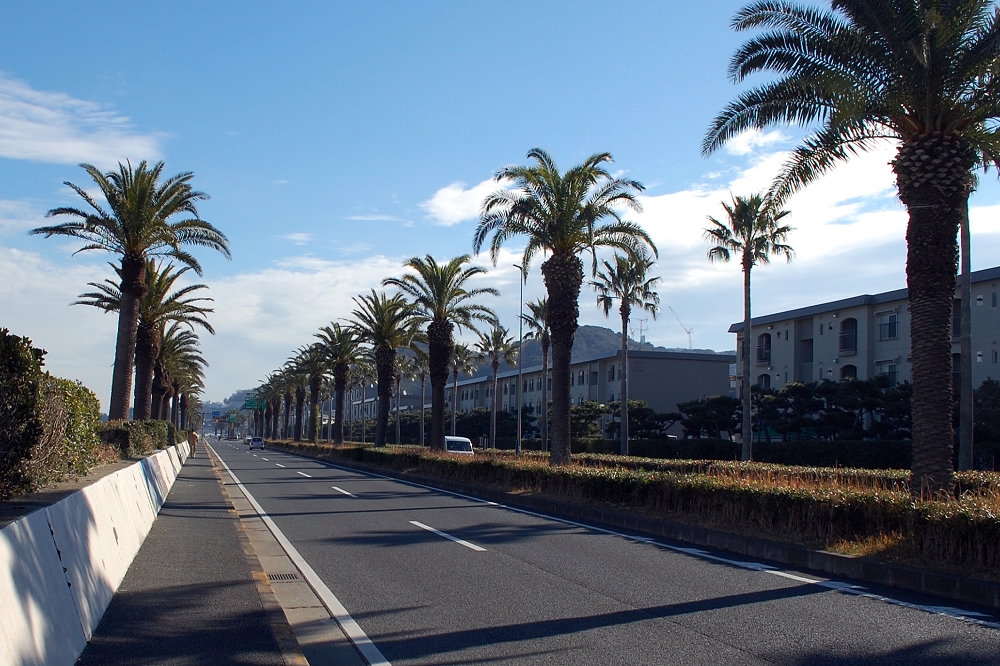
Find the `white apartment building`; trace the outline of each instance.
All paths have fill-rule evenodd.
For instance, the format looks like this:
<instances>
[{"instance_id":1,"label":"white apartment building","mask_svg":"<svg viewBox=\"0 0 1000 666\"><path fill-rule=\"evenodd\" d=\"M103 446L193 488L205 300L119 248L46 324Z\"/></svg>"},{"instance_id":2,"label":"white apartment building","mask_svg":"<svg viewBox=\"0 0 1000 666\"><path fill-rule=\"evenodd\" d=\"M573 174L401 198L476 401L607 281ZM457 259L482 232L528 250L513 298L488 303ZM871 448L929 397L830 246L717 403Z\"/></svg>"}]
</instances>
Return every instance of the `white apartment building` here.
<instances>
[{"instance_id":1,"label":"white apartment building","mask_svg":"<svg viewBox=\"0 0 1000 666\"><path fill-rule=\"evenodd\" d=\"M754 318L751 324L751 380L758 385L779 389L790 382L810 382L824 379L837 380L849 378L867 379L876 375L884 375L893 383L910 381L910 321L907 290L901 289L873 295L865 295ZM1000 378L1000 308L998 302L1000 287L1000 266L971 273L972 313L973 385L977 388L986 378ZM956 291L953 325L953 358L956 373L959 364L960 299ZM743 321L732 325L728 331L737 335L737 350L744 344Z\"/></svg>"}]
</instances>

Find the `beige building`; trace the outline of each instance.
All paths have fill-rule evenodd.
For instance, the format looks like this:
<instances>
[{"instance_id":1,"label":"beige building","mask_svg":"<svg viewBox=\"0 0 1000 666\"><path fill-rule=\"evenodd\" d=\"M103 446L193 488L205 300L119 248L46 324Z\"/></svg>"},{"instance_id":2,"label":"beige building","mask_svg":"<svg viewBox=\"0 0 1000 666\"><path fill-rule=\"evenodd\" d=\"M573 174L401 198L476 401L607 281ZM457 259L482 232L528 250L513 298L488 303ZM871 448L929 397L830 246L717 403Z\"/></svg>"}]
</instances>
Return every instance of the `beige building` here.
<instances>
[{"instance_id":1,"label":"beige building","mask_svg":"<svg viewBox=\"0 0 1000 666\"><path fill-rule=\"evenodd\" d=\"M656 412L672 412L677 410L677 404L712 395L727 395L732 393L730 378L736 359L733 355L707 353L640 351L629 351L629 400L644 400ZM574 406L590 400L605 403L621 399L621 355L620 351L586 359L574 360L571 366L571 399ZM488 409L491 405L492 375L488 375L458 381L458 409L466 413L478 407ZM523 368L521 399L524 405L532 407L537 415L540 409L543 376L541 366ZM507 411L516 410L518 371L514 370L498 374L497 389L500 409ZM551 401L551 366L546 377L548 397ZM449 384L447 399L450 406L452 389Z\"/></svg>"},{"instance_id":2,"label":"beige building","mask_svg":"<svg viewBox=\"0 0 1000 666\"><path fill-rule=\"evenodd\" d=\"M906 288L873 295L865 295L784 312L753 318L751 334L751 382L778 389L790 382L807 382L850 378L867 379L876 375L886 375L892 383L910 381L910 319ZM973 385L977 387L986 379L1000 377L1000 309L998 302L1000 287L1000 266L972 273L972 313ZM959 360L960 300L956 291L953 326L953 357L957 373ZM744 344L743 322L732 324L728 332L736 333L738 349Z\"/></svg>"}]
</instances>

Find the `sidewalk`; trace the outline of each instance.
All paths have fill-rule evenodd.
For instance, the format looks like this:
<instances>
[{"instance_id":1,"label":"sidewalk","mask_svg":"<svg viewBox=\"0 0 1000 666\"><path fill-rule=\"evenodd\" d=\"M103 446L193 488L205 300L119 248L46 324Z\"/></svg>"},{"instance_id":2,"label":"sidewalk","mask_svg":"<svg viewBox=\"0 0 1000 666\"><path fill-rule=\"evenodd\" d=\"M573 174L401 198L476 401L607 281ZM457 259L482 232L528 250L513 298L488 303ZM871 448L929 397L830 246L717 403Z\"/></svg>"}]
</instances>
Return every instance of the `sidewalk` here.
<instances>
[{"instance_id":1,"label":"sidewalk","mask_svg":"<svg viewBox=\"0 0 1000 666\"><path fill-rule=\"evenodd\" d=\"M278 645L238 534L236 519L206 451L200 446L198 456L185 463L158 517L78 664L245 664L282 666L286 662ZM285 657L294 663L294 639L284 639Z\"/></svg>"}]
</instances>

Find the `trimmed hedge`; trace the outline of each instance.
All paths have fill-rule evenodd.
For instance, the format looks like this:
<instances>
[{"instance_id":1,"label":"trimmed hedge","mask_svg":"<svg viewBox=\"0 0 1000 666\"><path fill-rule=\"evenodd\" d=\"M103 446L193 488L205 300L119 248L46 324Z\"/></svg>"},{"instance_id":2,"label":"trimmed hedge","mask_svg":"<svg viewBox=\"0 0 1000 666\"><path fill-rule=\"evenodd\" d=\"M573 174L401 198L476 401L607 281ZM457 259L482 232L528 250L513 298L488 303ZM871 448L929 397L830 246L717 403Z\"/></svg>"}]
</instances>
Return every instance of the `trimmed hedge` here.
<instances>
[{"instance_id":1,"label":"trimmed hedge","mask_svg":"<svg viewBox=\"0 0 1000 666\"><path fill-rule=\"evenodd\" d=\"M824 480L822 472L811 471L818 479L811 482L789 468L782 473L772 465L730 464L728 469L711 469L712 463L703 463L704 471L656 471L618 467L550 467L544 455L527 455L517 459L505 454L483 454L471 457L431 453L422 447L373 447L318 445L284 442L278 445L296 451L458 481L542 493L570 500L612 504L670 519L822 547L845 541L855 542L888 537L903 543L909 552L937 562L989 569L1000 565L1000 475L984 473L980 482L959 499L949 501L915 502L905 490Z\"/></svg>"},{"instance_id":2,"label":"trimmed hedge","mask_svg":"<svg viewBox=\"0 0 1000 666\"><path fill-rule=\"evenodd\" d=\"M157 420L141 421L117 421L101 422L100 437L102 441L115 447L120 453L122 457L136 457L146 455L155 449L163 449L178 443L187 433L183 431L176 431L173 425L168 421Z\"/></svg>"}]
</instances>

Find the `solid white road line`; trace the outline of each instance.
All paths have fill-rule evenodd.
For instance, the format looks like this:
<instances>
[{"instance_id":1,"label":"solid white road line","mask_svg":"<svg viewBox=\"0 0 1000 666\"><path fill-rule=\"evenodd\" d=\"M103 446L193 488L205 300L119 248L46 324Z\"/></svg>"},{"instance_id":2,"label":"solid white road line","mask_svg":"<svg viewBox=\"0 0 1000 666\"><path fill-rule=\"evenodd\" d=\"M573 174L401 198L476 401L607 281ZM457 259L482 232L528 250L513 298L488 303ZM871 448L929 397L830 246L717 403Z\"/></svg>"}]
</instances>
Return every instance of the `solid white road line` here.
<instances>
[{"instance_id":1,"label":"solid white road line","mask_svg":"<svg viewBox=\"0 0 1000 666\"><path fill-rule=\"evenodd\" d=\"M294 547L229 467L220 457L223 466L244 494L255 510L306 580L362 656L370 666L392 666L372 642L333 593Z\"/></svg>"},{"instance_id":2,"label":"solid white road line","mask_svg":"<svg viewBox=\"0 0 1000 666\"><path fill-rule=\"evenodd\" d=\"M410 521L410 523L418 527L455 542L477 552L485 552L486 549L431 527L416 521Z\"/></svg>"},{"instance_id":3,"label":"solid white road line","mask_svg":"<svg viewBox=\"0 0 1000 666\"><path fill-rule=\"evenodd\" d=\"M861 586L830 580L816 580L780 571L775 567L762 563L729 559L717 556L700 549L670 545L648 537L638 536L503 504L427 485L374 473L340 466L325 461L310 459L328 467L361 475L392 481L465 499L478 503L613 536L681 553L698 558L792 579L808 584L814 584L828 589L946 617L994 629L1000 629L1000 623L982 619L990 616L970 610L950 607L917 604L871 592Z\"/></svg>"},{"instance_id":4,"label":"solid white road line","mask_svg":"<svg viewBox=\"0 0 1000 666\"><path fill-rule=\"evenodd\" d=\"M312 478L311 475L305 473L300 471L297 471L296 473L303 476L308 478Z\"/></svg>"},{"instance_id":5,"label":"solid white road line","mask_svg":"<svg viewBox=\"0 0 1000 666\"><path fill-rule=\"evenodd\" d=\"M285 468L285 466L279 463L276 463L276 466L283 468Z\"/></svg>"},{"instance_id":6,"label":"solid white road line","mask_svg":"<svg viewBox=\"0 0 1000 666\"><path fill-rule=\"evenodd\" d=\"M331 487L337 491L345 495L349 496L353 498L357 498L357 496L336 486Z\"/></svg>"}]
</instances>

